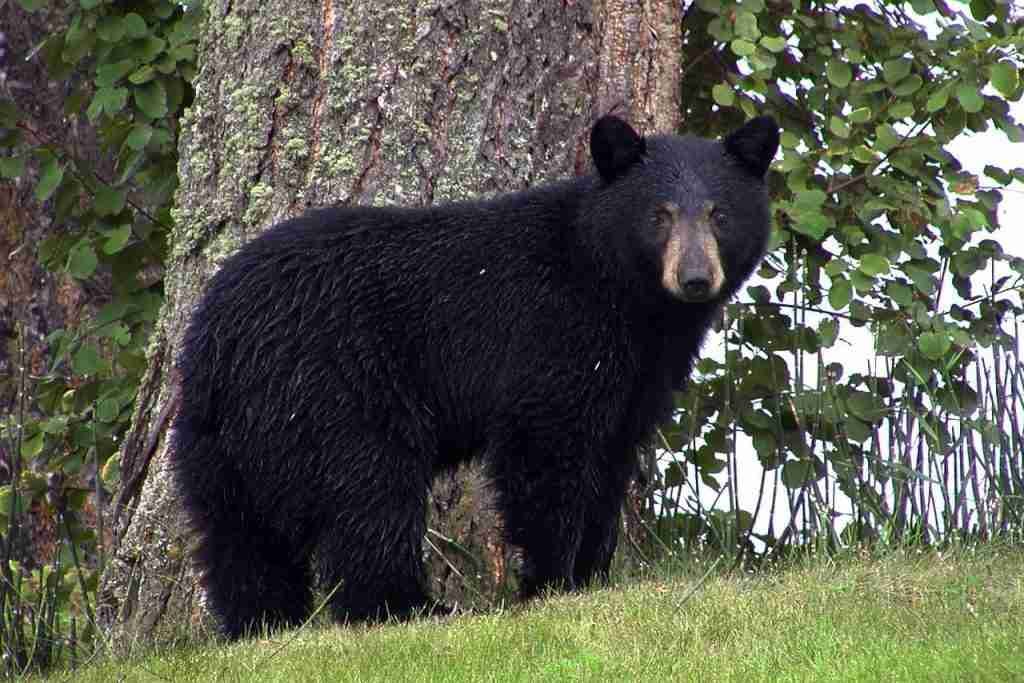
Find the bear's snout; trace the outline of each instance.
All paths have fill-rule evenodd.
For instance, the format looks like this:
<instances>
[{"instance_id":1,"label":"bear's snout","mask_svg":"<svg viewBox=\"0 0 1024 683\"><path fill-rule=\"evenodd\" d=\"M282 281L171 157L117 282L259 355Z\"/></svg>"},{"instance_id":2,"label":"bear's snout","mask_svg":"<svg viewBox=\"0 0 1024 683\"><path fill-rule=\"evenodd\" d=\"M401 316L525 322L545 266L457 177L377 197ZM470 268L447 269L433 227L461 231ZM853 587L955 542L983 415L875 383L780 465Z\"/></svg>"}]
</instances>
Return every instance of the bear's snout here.
<instances>
[{"instance_id":1,"label":"bear's snout","mask_svg":"<svg viewBox=\"0 0 1024 683\"><path fill-rule=\"evenodd\" d=\"M663 219L671 222L665 227L668 237L662 249L662 285L669 294L682 301L693 303L707 302L718 296L722 289L725 278L717 241L711 226L710 207L696 217L684 217L676 205L671 205L671 210L666 210Z\"/></svg>"},{"instance_id":2,"label":"bear's snout","mask_svg":"<svg viewBox=\"0 0 1024 683\"><path fill-rule=\"evenodd\" d=\"M694 278L684 282L682 289L682 293L687 301L705 301L710 298L711 290L711 284L709 280L701 278Z\"/></svg>"}]
</instances>

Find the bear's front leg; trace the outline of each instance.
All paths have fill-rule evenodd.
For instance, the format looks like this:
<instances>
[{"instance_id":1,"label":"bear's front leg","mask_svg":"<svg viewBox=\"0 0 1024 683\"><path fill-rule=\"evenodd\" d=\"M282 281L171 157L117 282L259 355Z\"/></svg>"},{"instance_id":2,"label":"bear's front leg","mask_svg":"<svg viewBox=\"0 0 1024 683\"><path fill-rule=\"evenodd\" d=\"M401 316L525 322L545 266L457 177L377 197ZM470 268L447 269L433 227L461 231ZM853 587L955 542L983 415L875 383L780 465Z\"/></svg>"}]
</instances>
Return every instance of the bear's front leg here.
<instances>
[{"instance_id":1,"label":"bear's front leg","mask_svg":"<svg viewBox=\"0 0 1024 683\"><path fill-rule=\"evenodd\" d=\"M608 581L611 562L617 546L621 522L621 513L626 496L628 485L635 469L635 452L631 447L611 454L607 461L592 463L586 479L592 483L587 489L590 495L585 506L585 521L583 537L575 560L574 573L574 584L579 588L596 581L603 583Z\"/></svg>"},{"instance_id":2,"label":"bear's front leg","mask_svg":"<svg viewBox=\"0 0 1024 683\"><path fill-rule=\"evenodd\" d=\"M574 571L585 529L586 508L593 497L585 478L586 464L576 456L578 450L551 446L542 447L534 441L528 446L524 444L492 451L488 460L489 470L496 488L499 509L502 515L504 536L507 543L519 547L523 554L523 566L520 577L520 593L523 599L531 599L547 589L570 590L575 587Z\"/></svg>"},{"instance_id":3,"label":"bear's front leg","mask_svg":"<svg viewBox=\"0 0 1024 683\"><path fill-rule=\"evenodd\" d=\"M523 562L519 578L520 583L519 592L522 600L529 600L549 590L568 591L576 587L574 576L574 568L582 537L579 520L581 516L574 506L567 505L560 510L548 507L538 514L524 510L525 505L536 506L541 504L539 499L532 502L527 501L504 512L506 542L521 549Z\"/></svg>"}]
</instances>

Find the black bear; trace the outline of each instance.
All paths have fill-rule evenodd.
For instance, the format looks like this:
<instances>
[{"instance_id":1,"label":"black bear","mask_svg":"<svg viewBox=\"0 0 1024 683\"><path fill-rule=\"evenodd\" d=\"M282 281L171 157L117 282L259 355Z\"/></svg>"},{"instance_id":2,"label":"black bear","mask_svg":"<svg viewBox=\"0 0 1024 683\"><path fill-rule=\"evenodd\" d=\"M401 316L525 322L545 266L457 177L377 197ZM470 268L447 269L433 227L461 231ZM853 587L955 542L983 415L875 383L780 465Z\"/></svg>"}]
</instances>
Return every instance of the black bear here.
<instances>
[{"instance_id":1,"label":"black bear","mask_svg":"<svg viewBox=\"0 0 1024 683\"><path fill-rule=\"evenodd\" d=\"M636 448L672 410L672 389L685 380L713 317L762 259L771 229L765 177L780 140L777 125L768 116L753 119L720 141L670 135L642 137L626 122L610 115L597 120L589 140L597 173L485 200L418 208L340 207L316 210L278 225L239 249L212 279L188 327L178 361L182 394L173 435L173 465L187 514L197 534L195 557L212 610L229 637L240 637L255 627L297 625L310 613L314 581L330 593L329 608L339 622L405 617L432 606L422 561L426 498L434 475L472 458L482 458L495 489L506 540L522 550L521 591L527 599L548 587L566 590L605 576L617 542L617 526Z\"/></svg>"}]
</instances>

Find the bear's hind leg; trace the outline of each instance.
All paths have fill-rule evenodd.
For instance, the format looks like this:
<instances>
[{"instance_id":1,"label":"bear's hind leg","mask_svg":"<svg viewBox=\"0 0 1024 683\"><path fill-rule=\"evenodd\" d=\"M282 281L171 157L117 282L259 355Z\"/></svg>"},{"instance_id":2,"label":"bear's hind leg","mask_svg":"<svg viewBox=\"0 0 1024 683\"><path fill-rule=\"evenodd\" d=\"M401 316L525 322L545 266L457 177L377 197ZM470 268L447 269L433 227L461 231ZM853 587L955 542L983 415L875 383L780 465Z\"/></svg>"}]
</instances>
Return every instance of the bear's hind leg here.
<instances>
[{"instance_id":1,"label":"bear's hind leg","mask_svg":"<svg viewBox=\"0 0 1024 683\"><path fill-rule=\"evenodd\" d=\"M325 594L330 596L329 604L334 619L340 623L410 618L420 611L432 609L435 605L428 592L422 557L422 540L426 530L426 504L432 469L431 456L412 451L393 437L363 434L349 441L349 452L358 454L349 465L344 481L330 495L333 505L327 517L334 523L325 526L316 551L318 582Z\"/></svg>"},{"instance_id":2,"label":"bear's hind leg","mask_svg":"<svg viewBox=\"0 0 1024 683\"><path fill-rule=\"evenodd\" d=\"M200 538L195 557L202 572L202 579L211 612L220 620L224 635L231 639L257 635L264 628L275 629L299 626L309 614L311 603L311 581L307 558L297 555L293 546L280 538L278 534L256 528L252 522L243 524L228 513L226 517L210 520Z\"/></svg>"}]
</instances>

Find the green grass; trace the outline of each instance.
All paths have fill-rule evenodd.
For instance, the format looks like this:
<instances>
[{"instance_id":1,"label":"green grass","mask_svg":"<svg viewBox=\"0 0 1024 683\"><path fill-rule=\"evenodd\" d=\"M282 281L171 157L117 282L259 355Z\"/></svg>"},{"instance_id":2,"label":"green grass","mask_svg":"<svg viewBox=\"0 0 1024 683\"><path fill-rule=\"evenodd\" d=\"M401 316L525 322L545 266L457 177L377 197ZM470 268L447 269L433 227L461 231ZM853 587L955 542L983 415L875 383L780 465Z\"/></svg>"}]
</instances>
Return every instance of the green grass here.
<instances>
[{"instance_id":1,"label":"green grass","mask_svg":"<svg viewBox=\"0 0 1024 683\"><path fill-rule=\"evenodd\" d=\"M107 660L67 674L55 673L45 680L107 681L549 681L553 680L634 681L817 681L821 680L916 681L1024 680L1024 550L1003 548L951 553L896 553L880 559L806 560L789 567L749 575L721 573L699 585L696 577L652 578L619 588L550 599L529 607L476 616L373 628L320 627L232 645L210 645L150 653L129 661Z\"/></svg>"}]
</instances>

